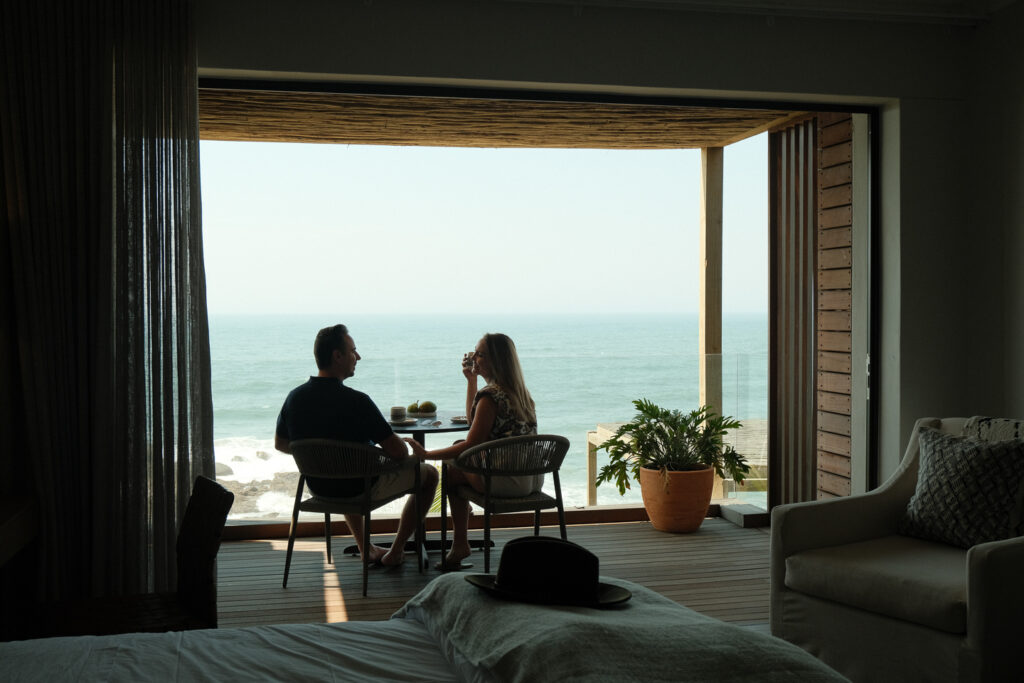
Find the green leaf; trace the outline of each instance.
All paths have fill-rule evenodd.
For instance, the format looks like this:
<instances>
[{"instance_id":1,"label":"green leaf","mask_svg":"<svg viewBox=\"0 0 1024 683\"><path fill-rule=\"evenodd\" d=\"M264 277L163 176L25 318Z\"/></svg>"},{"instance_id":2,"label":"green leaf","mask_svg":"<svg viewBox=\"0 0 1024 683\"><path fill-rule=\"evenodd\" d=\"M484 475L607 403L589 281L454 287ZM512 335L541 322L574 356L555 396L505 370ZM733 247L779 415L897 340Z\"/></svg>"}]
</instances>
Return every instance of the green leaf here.
<instances>
[{"instance_id":1,"label":"green leaf","mask_svg":"<svg viewBox=\"0 0 1024 683\"><path fill-rule=\"evenodd\" d=\"M688 413L663 408L644 398L632 401L637 413L632 420L619 427L613 436L596 447L607 452L609 460L599 471L596 483L614 482L621 495L630 487L630 479L638 479L640 467L670 471L689 470L713 467L718 476L742 483L750 469L745 458L732 447L724 445L724 438L729 432L743 427L737 419L716 414L707 406L700 407Z\"/></svg>"}]
</instances>

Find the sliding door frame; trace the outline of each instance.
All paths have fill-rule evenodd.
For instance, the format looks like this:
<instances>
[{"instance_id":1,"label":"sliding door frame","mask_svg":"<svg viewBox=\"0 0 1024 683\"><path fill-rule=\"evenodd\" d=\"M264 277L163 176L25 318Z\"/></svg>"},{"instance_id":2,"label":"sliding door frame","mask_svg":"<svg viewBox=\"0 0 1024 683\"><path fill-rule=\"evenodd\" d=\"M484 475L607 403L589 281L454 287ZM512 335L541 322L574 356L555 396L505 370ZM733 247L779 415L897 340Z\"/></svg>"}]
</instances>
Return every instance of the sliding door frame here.
<instances>
[{"instance_id":1,"label":"sliding door frame","mask_svg":"<svg viewBox=\"0 0 1024 683\"><path fill-rule=\"evenodd\" d=\"M646 96L605 93L558 92L542 90L515 90L509 89L387 85L370 83L358 84L353 83L199 78L200 102L205 90L233 91L269 93L330 93L398 97L431 97L525 102L652 106L668 108L705 107L784 110L794 112L844 111L859 115L864 113L870 121L870 135L868 169L870 205L867 209L869 241L868 274L869 290L867 297L871 303L868 314L868 356L874 358L878 343L877 327L874 319L878 295L878 276L869 265L877 262L877 210L878 176L876 172L878 116L877 110L870 106L840 106L815 102L761 99L715 98L698 98L678 96ZM868 401L865 409L863 449L867 463L864 476L867 487L877 485L877 430L878 418L873 407L877 402ZM772 494L772 473L787 456L779 450L773 455L769 451L769 508L780 501L780 497ZM769 440L776 427L771 421L778 418L782 405L775 405L775 416L769 420ZM773 368L782 360L778 354L770 350L770 363ZM636 512L623 510L621 516L625 519L636 519ZM210 139L203 134L202 117L200 123L200 139ZM877 387L877 369L871 382ZM239 126L245 126L244 116L240 116ZM769 404L773 400L769 386ZM813 419L802 423L813 425ZM770 318L774 321L775 317L770 311ZM246 522L251 531L253 524Z\"/></svg>"}]
</instances>

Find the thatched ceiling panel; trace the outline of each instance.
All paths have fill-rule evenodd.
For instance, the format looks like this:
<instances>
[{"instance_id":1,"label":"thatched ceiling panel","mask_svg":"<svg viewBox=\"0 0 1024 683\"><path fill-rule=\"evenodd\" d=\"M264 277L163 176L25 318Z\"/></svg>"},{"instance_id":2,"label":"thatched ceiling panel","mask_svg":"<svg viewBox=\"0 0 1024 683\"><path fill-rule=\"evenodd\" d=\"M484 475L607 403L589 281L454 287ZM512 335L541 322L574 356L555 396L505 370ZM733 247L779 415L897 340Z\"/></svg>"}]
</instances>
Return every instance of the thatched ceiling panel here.
<instances>
[{"instance_id":1,"label":"thatched ceiling panel","mask_svg":"<svg viewBox=\"0 0 1024 683\"><path fill-rule=\"evenodd\" d=\"M424 146L631 149L696 148L722 146L755 135L792 117L795 113L780 110L651 105L374 95L199 89L200 130L202 139Z\"/></svg>"}]
</instances>

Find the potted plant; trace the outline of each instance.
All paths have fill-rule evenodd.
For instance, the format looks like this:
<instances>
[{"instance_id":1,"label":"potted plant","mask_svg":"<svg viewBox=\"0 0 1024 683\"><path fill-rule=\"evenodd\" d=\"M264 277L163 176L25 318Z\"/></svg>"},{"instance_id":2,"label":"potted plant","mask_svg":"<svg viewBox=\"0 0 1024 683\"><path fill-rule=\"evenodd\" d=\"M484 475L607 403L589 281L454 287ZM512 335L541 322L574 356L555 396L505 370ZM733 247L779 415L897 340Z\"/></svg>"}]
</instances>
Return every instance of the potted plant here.
<instances>
[{"instance_id":1,"label":"potted plant","mask_svg":"<svg viewBox=\"0 0 1024 683\"><path fill-rule=\"evenodd\" d=\"M711 498L715 475L742 483L750 468L745 459L730 445L723 444L723 436L743 425L737 420L719 415L705 405L688 413L662 408L645 399L632 401L638 412L632 421L622 425L611 438L597 447L609 453L610 462L601 468L596 483L615 481L621 495L630 487L630 478L639 481L645 508L653 526L662 531L691 532L699 528L706 514Z\"/></svg>"}]
</instances>

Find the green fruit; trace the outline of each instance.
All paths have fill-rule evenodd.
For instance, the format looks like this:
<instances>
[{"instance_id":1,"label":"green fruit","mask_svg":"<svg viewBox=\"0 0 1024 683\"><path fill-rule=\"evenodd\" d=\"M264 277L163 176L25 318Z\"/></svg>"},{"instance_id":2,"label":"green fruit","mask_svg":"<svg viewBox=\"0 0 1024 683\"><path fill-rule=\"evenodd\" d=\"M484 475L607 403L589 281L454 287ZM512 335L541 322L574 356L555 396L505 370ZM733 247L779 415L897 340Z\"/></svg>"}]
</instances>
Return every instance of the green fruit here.
<instances>
[{"instance_id":1,"label":"green fruit","mask_svg":"<svg viewBox=\"0 0 1024 683\"><path fill-rule=\"evenodd\" d=\"M435 403L428 401L424 401L419 406L419 412L430 413L435 412L437 408Z\"/></svg>"},{"instance_id":2,"label":"green fruit","mask_svg":"<svg viewBox=\"0 0 1024 683\"><path fill-rule=\"evenodd\" d=\"M418 403L414 402L407 407L407 412L412 413L420 412L420 408Z\"/></svg>"}]
</instances>

